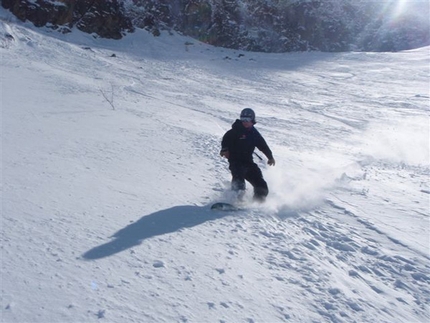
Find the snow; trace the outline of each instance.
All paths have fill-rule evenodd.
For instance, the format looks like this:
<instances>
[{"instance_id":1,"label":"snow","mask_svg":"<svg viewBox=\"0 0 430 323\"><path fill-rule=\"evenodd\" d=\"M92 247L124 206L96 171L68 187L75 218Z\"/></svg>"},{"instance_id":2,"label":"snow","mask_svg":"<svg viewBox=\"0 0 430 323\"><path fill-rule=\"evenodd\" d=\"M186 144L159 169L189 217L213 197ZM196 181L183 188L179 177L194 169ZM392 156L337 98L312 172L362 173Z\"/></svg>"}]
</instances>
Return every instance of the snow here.
<instances>
[{"instance_id":1,"label":"snow","mask_svg":"<svg viewBox=\"0 0 430 323\"><path fill-rule=\"evenodd\" d=\"M427 322L430 318L429 166L429 47L397 53L306 53L272 54L242 52L213 47L179 35L163 33L158 38L139 30L120 41L104 40L75 31L65 35L17 22L2 9L0 22L2 141L2 258L1 308L2 322ZM229 200L229 175L227 162L219 157L220 139L245 106L256 110L259 129L274 152L276 167L269 167L258 161L271 190L267 202L234 213L210 211L212 202Z\"/></svg>"}]
</instances>

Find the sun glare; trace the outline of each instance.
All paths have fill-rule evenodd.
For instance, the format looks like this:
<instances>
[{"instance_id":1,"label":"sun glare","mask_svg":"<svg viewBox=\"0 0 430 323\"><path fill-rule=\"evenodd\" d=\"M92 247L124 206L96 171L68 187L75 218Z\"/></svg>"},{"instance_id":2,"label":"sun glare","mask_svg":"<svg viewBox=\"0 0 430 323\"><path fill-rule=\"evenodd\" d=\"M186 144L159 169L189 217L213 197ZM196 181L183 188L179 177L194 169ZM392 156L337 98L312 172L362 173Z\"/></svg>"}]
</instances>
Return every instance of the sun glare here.
<instances>
[{"instance_id":1,"label":"sun glare","mask_svg":"<svg viewBox=\"0 0 430 323\"><path fill-rule=\"evenodd\" d=\"M393 17L396 18L402 15L407 9L408 2L411 0L396 0L394 3Z\"/></svg>"},{"instance_id":2,"label":"sun glare","mask_svg":"<svg viewBox=\"0 0 430 323\"><path fill-rule=\"evenodd\" d=\"M418 15L421 10L428 13L429 5L429 0L388 0L385 5L385 11L391 13L393 19L397 18L405 14L410 14L414 12Z\"/></svg>"},{"instance_id":3,"label":"sun glare","mask_svg":"<svg viewBox=\"0 0 430 323\"><path fill-rule=\"evenodd\" d=\"M428 0L388 0L385 1L381 12L388 20L393 22L398 20L405 16L412 14L419 16L429 11L429 4Z\"/></svg>"}]
</instances>

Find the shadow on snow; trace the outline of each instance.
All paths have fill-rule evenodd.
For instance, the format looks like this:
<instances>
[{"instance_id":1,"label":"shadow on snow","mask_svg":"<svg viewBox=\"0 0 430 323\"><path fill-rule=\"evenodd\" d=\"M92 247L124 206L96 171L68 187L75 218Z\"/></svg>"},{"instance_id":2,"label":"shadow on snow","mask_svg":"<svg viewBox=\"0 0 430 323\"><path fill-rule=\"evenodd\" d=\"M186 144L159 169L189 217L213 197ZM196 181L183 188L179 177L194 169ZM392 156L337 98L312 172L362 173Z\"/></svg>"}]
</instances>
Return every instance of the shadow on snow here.
<instances>
[{"instance_id":1,"label":"shadow on snow","mask_svg":"<svg viewBox=\"0 0 430 323\"><path fill-rule=\"evenodd\" d=\"M228 215L228 212L219 212L211 211L208 207L190 206L177 206L164 210L159 211L145 216L115 233L112 237L114 240L99 246L95 247L84 253L82 257L87 260L93 260L111 256L140 244L145 240L153 237L170 233L176 232L182 229L196 226L211 220L219 219Z\"/></svg>"}]
</instances>

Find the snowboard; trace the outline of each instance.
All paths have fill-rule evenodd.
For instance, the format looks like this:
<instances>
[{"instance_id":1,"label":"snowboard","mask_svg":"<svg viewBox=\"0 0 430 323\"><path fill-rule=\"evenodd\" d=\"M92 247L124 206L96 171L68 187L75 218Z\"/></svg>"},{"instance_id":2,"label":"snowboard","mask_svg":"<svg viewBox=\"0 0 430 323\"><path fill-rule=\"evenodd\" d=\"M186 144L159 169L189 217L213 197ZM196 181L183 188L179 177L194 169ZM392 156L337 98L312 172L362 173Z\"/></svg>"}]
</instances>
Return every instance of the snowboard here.
<instances>
[{"instance_id":1,"label":"snowboard","mask_svg":"<svg viewBox=\"0 0 430 323\"><path fill-rule=\"evenodd\" d=\"M238 211L242 209L232 204L224 202L216 202L218 203L214 203L211 207L211 210L222 211Z\"/></svg>"}]
</instances>

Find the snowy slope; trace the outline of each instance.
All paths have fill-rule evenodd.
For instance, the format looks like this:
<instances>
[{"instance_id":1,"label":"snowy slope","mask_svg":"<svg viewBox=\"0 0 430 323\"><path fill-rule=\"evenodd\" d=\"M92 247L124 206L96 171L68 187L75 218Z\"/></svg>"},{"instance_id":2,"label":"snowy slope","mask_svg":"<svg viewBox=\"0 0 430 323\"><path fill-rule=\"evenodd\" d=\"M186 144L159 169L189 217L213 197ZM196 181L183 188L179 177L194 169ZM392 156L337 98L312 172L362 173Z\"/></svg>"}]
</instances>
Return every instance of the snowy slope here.
<instances>
[{"instance_id":1,"label":"snowy slope","mask_svg":"<svg viewBox=\"0 0 430 323\"><path fill-rule=\"evenodd\" d=\"M101 40L76 32L64 36L17 23L3 11L0 23L2 140L2 265L1 306L3 322L427 322L430 318L429 165L429 48L397 53L311 53L277 54L246 53L211 47L177 35L162 34L158 39L140 31L120 41ZM226 161L218 157L220 138L245 106L254 108L257 114L257 126L275 153L276 166L269 168L259 161L271 191L266 204L235 213L209 211L211 202L228 199L229 174Z\"/></svg>"}]
</instances>

